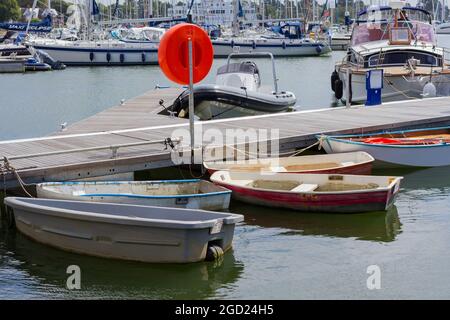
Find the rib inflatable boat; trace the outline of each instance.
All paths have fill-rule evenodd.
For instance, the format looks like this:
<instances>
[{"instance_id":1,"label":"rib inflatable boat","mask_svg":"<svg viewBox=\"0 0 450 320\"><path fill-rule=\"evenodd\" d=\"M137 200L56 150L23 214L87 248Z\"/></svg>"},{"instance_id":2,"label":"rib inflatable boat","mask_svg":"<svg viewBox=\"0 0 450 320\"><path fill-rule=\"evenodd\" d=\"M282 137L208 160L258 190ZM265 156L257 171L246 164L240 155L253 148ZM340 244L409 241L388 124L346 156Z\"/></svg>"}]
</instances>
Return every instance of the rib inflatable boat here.
<instances>
[{"instance_id":1,"label":"rib inflatable boat","mask_svg":"<svg viewBox=\"0 0 450 320\"><path fill-rule=\"evenodd\" d=\"M231 57L245 58L249 54L232 54L228 56L227 64L218 69L215 84L202 84L194 87L195 115L201 120L207 120L225 118L248 115L256 115L260 114L282 112L286 111L296 103L296 96L291 92L278 90L277 80L273 55L269 53L263 53L259 56L268 56L272 59L272 64L274 87L270 88L261 85L261 78L259 69L255 62L246 60L240 62L230 63ZM188 116L189 91L185 90L173 104L172 109L179 117L184 118Z\"/></svg>"}]
</instances>

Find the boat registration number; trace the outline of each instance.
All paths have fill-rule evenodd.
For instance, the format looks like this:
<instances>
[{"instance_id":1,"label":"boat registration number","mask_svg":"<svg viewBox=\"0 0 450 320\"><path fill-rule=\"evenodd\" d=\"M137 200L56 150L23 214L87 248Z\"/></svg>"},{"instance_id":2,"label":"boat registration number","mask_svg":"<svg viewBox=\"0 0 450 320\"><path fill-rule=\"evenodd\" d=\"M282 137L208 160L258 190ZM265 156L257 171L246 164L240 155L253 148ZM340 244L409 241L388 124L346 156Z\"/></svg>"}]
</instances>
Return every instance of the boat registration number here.
<instances>
[{"instance_id":1,"label":"boat registration number","mask_svg":"<svg viewBox=\"0 0 450 320\"><path fill-rule=\"evenodd\" d=\"M211 234L215 234L220 233L223 225L223 220L217 220L213 227L211 228L210 233Z\"/></svg>"}]
</instances>

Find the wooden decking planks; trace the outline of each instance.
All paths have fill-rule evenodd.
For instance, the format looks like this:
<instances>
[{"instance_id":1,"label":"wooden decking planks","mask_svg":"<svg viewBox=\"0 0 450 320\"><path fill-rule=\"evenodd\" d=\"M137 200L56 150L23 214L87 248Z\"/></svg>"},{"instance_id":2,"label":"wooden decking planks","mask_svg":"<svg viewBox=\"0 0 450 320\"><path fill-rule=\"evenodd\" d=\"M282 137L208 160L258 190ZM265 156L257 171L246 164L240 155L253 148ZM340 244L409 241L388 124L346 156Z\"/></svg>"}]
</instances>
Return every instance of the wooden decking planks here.
<instances>
[{"instance_id":1,"label":"wooden decking planks","mask_svg":"<svg viewBox=\"0 0 450 320\"><path fill-rule=\"evenodd\" d=\"M168 88L164 89L158 89L152 90L138 97L127 100L122 104L108 109L86 119L70 125L66 130L55 134L62 135L78 133L83 133L104 131L119 130L142 127L155 126L163 124L185 123L188 120L175 117L171 118L157 113L163 110L159 104L160 99L164 100L164 105L168 108L183 90L180 88Z\"/></svg>"},{"instance_id":2,"label":"wooden decking planks","mask_svg":"<svg viewBox=\"0 0 450 320\"><path fill-rule=\"evenodd\" d=\"M188 129L188 120L160 115L159 99L164 99L167 108L183 89L156 89L136 98L128 100L122 105L113 107L86 119L71 125L65 131L41 138L0 142L0 156L8 157L46 152L139 143L145 141L159 141L160 143L119 148L117 158L112 158L112 150L108 148L102 150L86 151L67 154L49 155L11 161L12 165L17 168L25 181L30 182L53 180L66 180L139 170L172 165L169 152L160 141L172 136L175 129ZM201 123L202 130L215 129L225 134L227 130L268 129L278 129L280 152L290 151L311 144L315 139L315 135L322 133L338 133L365 132L383 129L423 127L450 123L450 98L436 98L432 99L398 102L372 107L333 108L210 121ZM7 174L7 187L15 186L16 182L13 174Z\"/></svg>"}]
</instances>

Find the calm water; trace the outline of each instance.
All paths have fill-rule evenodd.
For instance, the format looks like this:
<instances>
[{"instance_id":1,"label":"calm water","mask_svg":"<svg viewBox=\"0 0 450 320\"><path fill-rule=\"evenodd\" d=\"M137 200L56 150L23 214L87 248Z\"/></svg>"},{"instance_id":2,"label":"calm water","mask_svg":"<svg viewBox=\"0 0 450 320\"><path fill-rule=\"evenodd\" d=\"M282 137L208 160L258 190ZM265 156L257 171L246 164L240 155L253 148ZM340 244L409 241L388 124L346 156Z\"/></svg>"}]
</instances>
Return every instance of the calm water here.
<instances>
[{"instance_id":1,"label":"calm water","mask_svg":"<svg viewBox=\"0 0 450 320\"><path fill-rule=\"evenodd\" d=\"M294 299L335 298L377 299L394 298L450 298L450 167L411 171L377 171L376 174L396 174L405 176L396 206L386 213L345 215L308 214L251 206L234 202L230 210L245 215L245 222L236 228L234 246L221 263L199 263L188 265L154 265L105 260L68 253L37 244L17 233L0 228L0 298L109 298L230 298ZM57 130L62 122L71 123L118 103L121 99L135 96L155 86L168 84L157 67L127 67L123 68L70 68L62 72L0 76L0 140L44 135ZM334 53L332 57L296 59L279 59L277 64L281 88L295 92L303 109L332 106L333 102L329 87L329 76L335 61L342 57L343 53ZM82 271L82 291L72 291L65 289L67 265L78 264ZM381 290L368 290L366 286L367 266L376 264L381 268ZM170 178L177 174L173 169L150 173L147 178ZM270 85L270 76L263 72L266 82ZM261 60L259 64L265 71L268 66ZM215 62L214 69L223 64L222 60Z\"/></svg>"}]
</instances>

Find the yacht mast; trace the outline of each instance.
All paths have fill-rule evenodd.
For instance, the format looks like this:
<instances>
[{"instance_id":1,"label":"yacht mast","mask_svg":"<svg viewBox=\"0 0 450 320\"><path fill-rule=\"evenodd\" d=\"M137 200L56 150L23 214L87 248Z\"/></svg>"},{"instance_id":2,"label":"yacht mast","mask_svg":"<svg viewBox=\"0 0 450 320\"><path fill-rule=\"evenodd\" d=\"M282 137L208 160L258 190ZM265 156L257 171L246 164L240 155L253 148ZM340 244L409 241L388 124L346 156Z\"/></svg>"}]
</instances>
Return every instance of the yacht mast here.
<instances>
[{"instance_id":1,"label":"yacht mast","mask_svg":"<svg viewBox=\"0 0 450 320\"><path fill-rule=\"evenodd\" d=\"M445 22L445 0L442 0L441 9L441 21L444 22Z\"/></svg>"},{"instance_id":2,"label":"yacht mast","mask_svg":"<svg viewBox=\"0 0 450 320\"><path fill-rule=\"evenodd\" d=\"M233 0L234 12L233 16L232 29L233 36L237 36L239 32L239 21L238 17L239 13L239 0Z\"/></svg>"},{"instance_id":3,"label":"yacht mast","mask_svg":"<svg viewBox=\"0 0 450 320\"><path fill-rule=\"evenodd\" d=\"M312 0L313 4L313 10L312 8L313 12L312 17L312 21L315 22L316 20L316 1L314 0Z\"/></svg>"},{"instance_id":4,"label":"yacht mast","mask_svg":"<svg viewBox=\"0 0 450 320\"><path fill-rule=\"evenodd\" d=\"M30 24L33 17L33 14L37 4L37 0L34 0L32 6L31 13L28 19L26 30L25 34L27 35L29 30Z\"/></svg>"}]
</instances>

